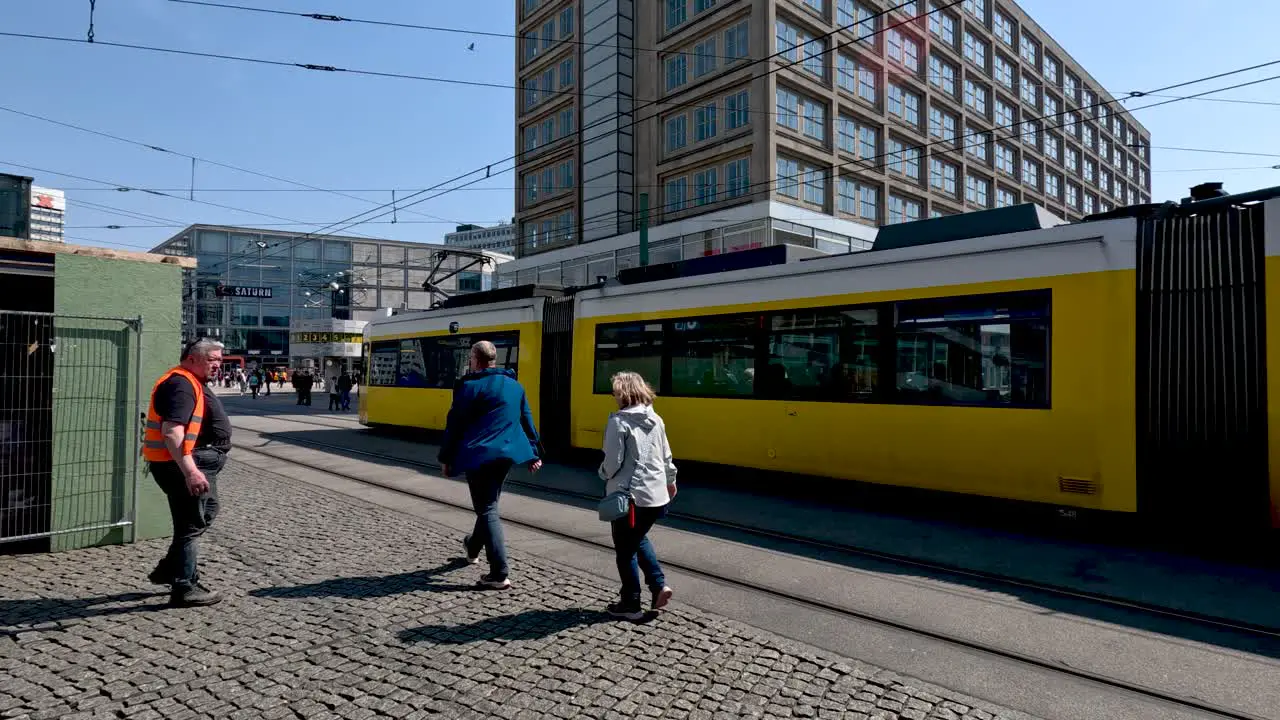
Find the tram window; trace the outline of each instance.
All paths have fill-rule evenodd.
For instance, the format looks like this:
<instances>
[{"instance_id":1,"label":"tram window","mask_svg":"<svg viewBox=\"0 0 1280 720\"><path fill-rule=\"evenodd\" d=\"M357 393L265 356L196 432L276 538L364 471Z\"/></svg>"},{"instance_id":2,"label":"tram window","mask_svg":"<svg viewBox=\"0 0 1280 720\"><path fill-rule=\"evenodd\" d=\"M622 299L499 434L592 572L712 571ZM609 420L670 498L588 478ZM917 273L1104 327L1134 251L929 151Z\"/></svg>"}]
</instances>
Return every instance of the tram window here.
<instances>
[{"instance_id":1,"label":"tram window","mask_svg":"<svg viewBox=\"0 0 1280 720\"><path fill-rule=\"evenodd\" d=\"M875 308L846 310L842 312L842 329L839 368L836 376L835 397L847 401L871 401L879 385L879 356L881 343L879 324L879 311Z\"/></svg>"},{"instance_id":2,"label":"tram window","mask_svg":"<svg viewBox=\"0 0 1280 720\"><path fill-rule=\"evenodd\" d=\"M1043 407L1048 405L1048 344L1049 296L1046 291L1003 295L973 296L898 303L896 330L896 387L900 401L913 403Z\"/></svg>"},{"instance_id":3,"label":"tram window","mask_svg":"<svg viewBox=\"0 0 1280 720\"><path fill-rule=\"evenodd\" d=\"M484 340L494 343L497 352L496 367L511 370L518 373L518 333L496 333L498 334L442 336L428 339L432 344L434 360L431 387L442 389L451 389L459 379L469 372L469 361L470 349L474 343Z\"/></svg>"},{"instance_id":4,"label":"tram window","mask_svg":"<svg viewBox=\"0 0 1280 720\"><path fill-rule=\"evenodd\" d=\"M397 382L397 367L400 350L400 345L397 341L371 342L371 358L369 370L369 385L374 386L395 386Z\"/></svg>"},{"instance_id":5,"label":"tram window","mask_svg":"<svg viewBox=\"0 0 1280 720\"><path fill-rule=\"evenodd\" d=\"M655 388L660 388L663 349L663 325L659 322L603 326L598 329L595 352L594 393L611 393L611 378L616 372L627 371L637 372Z\"/></svg>"},{"instance_id":6,"label":"tram window","mask_svg":"<svg viewBox=\"0 0 1280 720\"><path fill-rule=\"evenodd\" d=\"M746 316L690 318L671 322L671 394L678 396L719 396L736 397L754 395L756 340L761 319L758 315Z\"/></svg>"},{"instance_id":7,"label":"tram window","mask_svg":"<svg viewBox=\"0 0 1280 720\"><path fill-rule=\"evenodd\" d=\"M762 369L757 387L763 398L819 398L834 388L840 357L840 340L842 316L836 309L790 311L773 315L770 320L768 365Z\"/></svg>"}]
</instances>

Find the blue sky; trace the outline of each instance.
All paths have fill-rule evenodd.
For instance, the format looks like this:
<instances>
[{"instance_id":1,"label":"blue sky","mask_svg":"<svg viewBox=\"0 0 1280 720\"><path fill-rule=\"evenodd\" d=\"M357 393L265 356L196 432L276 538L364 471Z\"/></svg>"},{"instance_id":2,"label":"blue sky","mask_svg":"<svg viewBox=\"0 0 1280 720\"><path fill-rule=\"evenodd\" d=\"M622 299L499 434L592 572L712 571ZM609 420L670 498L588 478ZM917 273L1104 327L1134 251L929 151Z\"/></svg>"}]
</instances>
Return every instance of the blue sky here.
<instances>
[{"instance_id":1,"label":"blue sky","mask_svg":"<svg viewBox=\"0 0 1280 720\"><path fill-rule=\"evenodd\" d=\"M7 70L1 105L325 188L421 189L514 153L513 90L341 75L65 43L0 38L0 66ZM446 77L507 85L512 84L514 40L331 23L181 5L161 0L97 0L97 39L373 70ZM1186 0L1023 0L1022 6L1109 90L1118 93L1151 88L1279 58L1271 31L1280 21L1280 3L1269 0L1222 0L1215 4ZM87 201L188 223L268 224L279 220L139 193L85 191L100 184L46 173L56 171L133 187L186 188L190 181L190 161L0 111L0 171L34 175L40 184L69 189L68 235L91 244L151 247L177 229L100 230L81 226L141 223L77 204ZM1135 115L1153 133L1154 145L1280 154L1280 107L1189 100ZM499 32L514 31L514 0L378 0L243 0L243 5ZM452 226L439 220L496 223L512 215L514 177L508 173L413 208L435 219L402 211L398 225L364 225L352 231L400 239L437 242ZM1221 179L1234 192L1280 184L1280 170L1252 169L1280 164L1280 159L1154 150L1153 196L1177 200L1196 182ZM196 198L301 221L331 223L374 206L323 193L205 193ZM88 0L3 1L0 31L85 37ZM289 185L204 164L197 167L196 187L289 189ZM1280 80L1217 97L1280 103ZM1181 95L1280 73L1280 66L1188 88ZM354 193L383 203L390 193Z\"/></svg>"}]
</instances>

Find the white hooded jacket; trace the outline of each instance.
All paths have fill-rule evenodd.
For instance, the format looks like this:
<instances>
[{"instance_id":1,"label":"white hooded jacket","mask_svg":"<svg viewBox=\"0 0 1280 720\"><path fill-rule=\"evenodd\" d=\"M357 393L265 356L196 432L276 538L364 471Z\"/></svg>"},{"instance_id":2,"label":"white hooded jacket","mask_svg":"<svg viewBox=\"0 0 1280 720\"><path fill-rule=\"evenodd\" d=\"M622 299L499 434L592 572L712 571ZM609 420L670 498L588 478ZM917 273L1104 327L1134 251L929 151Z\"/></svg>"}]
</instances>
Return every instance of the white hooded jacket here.
<instances>
[{"instance_id":1,"label":"white hooded jacket","mask_svg":"<svg viewBox=\"0 0 1280 720\"><path fill-rule=\"evenodd\" d=\"M649 405L636 405L611 414L606 427L603 447L604 459L599 471L600 477L606 481L606 495L622 489L631 491L636 507L661 507L672 501L667 487L676 483L676 471L662 418Z\"/></svg>"}]
</instances>

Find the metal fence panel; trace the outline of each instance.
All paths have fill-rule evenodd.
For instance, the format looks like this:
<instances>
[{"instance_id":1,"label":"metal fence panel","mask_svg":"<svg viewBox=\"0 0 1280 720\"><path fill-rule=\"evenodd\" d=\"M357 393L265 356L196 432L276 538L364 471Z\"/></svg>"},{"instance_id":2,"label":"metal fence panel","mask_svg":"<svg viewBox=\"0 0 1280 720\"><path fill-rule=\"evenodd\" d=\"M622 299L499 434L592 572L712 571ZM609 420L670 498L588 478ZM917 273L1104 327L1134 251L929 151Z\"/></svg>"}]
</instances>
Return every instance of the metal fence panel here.
<instances>
[{"instance_id":1,"label":"metal fence panel","mask_svg":"<svg viewBox=\"0 0 1280 720\"><path fill-rule=\"evenodd\" d=\"M138 471L138 420L142 400L138 376L142 337L140 318L94 317L0 311L0 545L91 531L102 533L134 524Z\"/></svg>"}]
</instances>

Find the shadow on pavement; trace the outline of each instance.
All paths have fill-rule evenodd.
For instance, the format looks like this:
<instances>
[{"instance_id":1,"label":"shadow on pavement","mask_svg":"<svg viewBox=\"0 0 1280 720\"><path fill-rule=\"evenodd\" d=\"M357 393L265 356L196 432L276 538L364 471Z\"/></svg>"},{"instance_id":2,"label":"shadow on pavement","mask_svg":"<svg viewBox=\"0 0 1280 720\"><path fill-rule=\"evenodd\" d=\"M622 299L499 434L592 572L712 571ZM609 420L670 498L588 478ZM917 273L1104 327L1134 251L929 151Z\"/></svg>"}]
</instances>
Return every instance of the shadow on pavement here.
<instances>
[{"instance_id":1,"label":"shadow on pavement","mask_svg":"<svg viewBox=\"0 0 1280 720\"><path fill-rule=\"evenodd\" d=\"M21 632L30 627L54 623L130 613L155 611L165 609L168 604L135 604L141 601L168 595L168 590L155 592L136 592L85 598L60 598L6 599L0 600L0 636Z\"/></svg>"},{"instance_id":2,"label":"shadow on pavement","mask_svg":"<svg viewBox=\"0 0 1280 720\"><path fill-rule=\"evenodd\" d=\"M471 566L465 560L458 558L438 567L390 575L377 575L334 578L304 585L271 587L252 590L248 594L253 597L278 599L299 598L336 597L355 599L379 598L416 591L451 592L478 591L477 585L440 582L434 579L439 574Z\"/></svg>"},{"instance_id":3,"label":"shadow on pavement","mask_svg":"<svg viewBox=\"0 0 1280 720\"><path fill-rule=\"evenodd\" d=\"M429 642L437 644L455 645L494 640L512 641L544 638L569 629L614 621L605 612L581 609L564 609L560 610L533 610L481 620L463 625L431 625L403 630L397 634L402 642Z\"/></svg>"}]
</instances>

